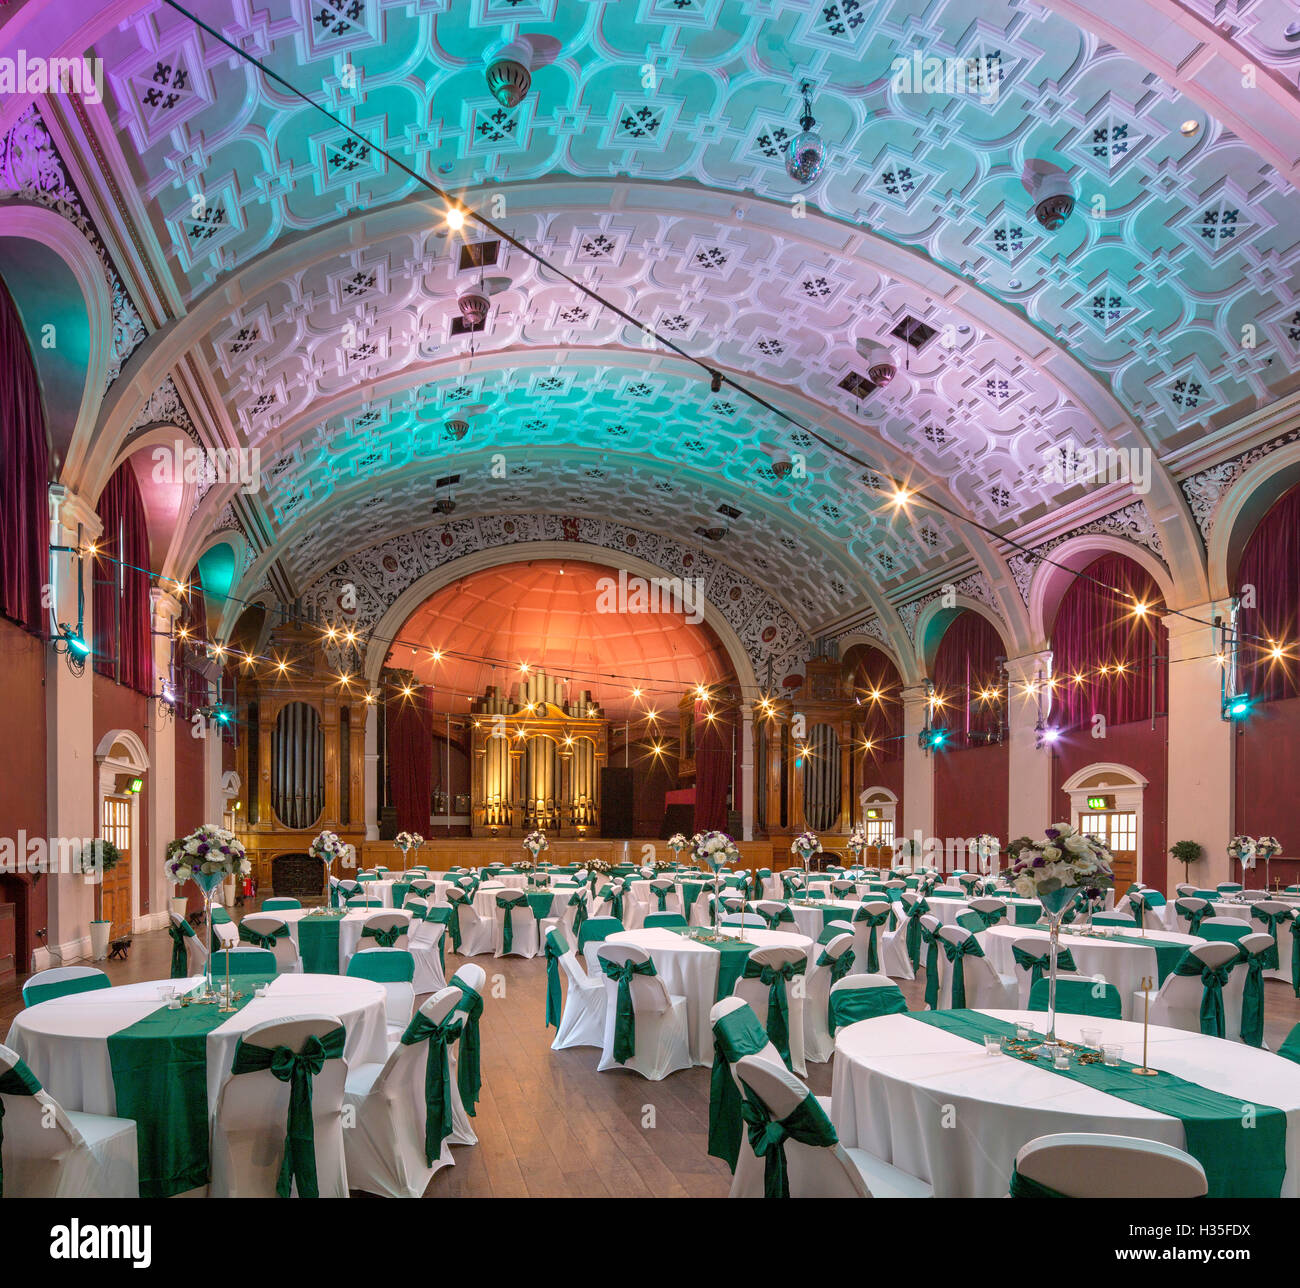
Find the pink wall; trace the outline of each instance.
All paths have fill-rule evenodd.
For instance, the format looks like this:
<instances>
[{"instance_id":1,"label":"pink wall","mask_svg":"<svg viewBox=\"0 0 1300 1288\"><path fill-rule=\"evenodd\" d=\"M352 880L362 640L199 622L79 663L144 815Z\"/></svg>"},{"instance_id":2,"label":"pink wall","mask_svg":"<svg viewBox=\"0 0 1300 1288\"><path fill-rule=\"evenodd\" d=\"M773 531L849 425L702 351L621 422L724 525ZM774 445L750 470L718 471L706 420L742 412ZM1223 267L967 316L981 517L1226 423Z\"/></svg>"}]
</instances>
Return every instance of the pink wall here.
<instances>
[{"instance_id":1,"label":"pink wall","mask_svg":"<svg viewBox=\"0 0 1300 1288\"><path fill-rule=\"evenodd\" d=\"M1282 878L1284 884L1300 881L1300 801L1297 789L1297 772L1300 768L1300 699L1291 698L1260 704L1237 726L1235 783L1236 799L1236 830L1238 834L1275 836L1283 844L1283 859L1270 862L1271 879ZM1262 887L1264 868L1260 865L1257 875ZM1237 866L1232 864L1232 880L1237 880Z\"/></svg>"},{"instance_id":2,"label":"pink wall","mask_svg":"<svg viewBox=\"0 0 1300 1288\"><path fill-rule=\"evenodd\" d=\"M944 839L971 838L986 832L1004 841L1007 839L1009 750L1006 744L934 753L935 834Z\"/></svg>"}]
</instances>

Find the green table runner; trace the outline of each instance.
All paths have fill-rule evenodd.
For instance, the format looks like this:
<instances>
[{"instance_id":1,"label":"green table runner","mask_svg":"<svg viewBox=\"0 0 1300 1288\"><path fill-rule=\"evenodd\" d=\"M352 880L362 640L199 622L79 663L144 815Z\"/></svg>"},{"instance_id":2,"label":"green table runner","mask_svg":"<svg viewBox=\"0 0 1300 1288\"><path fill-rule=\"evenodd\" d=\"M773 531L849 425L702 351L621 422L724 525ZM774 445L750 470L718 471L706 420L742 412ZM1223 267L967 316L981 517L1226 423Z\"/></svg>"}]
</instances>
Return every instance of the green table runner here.
<instances>
[{"instance_id":1,"label":"green table runner","mask_svg":"<svg viewBox=\"0 0 1300 1288\"><path fill-rule=\"evenodd\" d=\"M118 1117L134 1119L137 1127L140 1197L165 1198L208 1184L210 1169L209 1122L207 1072L207 1035L231 1018L231 1012L220 1012L215 1004L172 1009L165 1005L107 1039ZM239 976L238 986L246 995L235 1004L237 1011L253 999L254 987L274 980L275 974Z\"/></svg>"},{"instance_id":2,"label":"green table runner","mask_svg":"<svg viewBox=\"0 0 1300 1288\"><path fill-rule=\"evenodd\" d=\"M339 975L340 971L339 955L340 917L315 917L308 915L298 920L298 940L303 972L309 973Z\"/></svg>"},{"instance_id":3,"label":"green table runner","mask_svg":"<svg viewBox=\"0 0 1300 1288\"><path fill-rule=\"evenodd\" d=\"M525 895L529 908L533 915L539 922L544 918L549 916L554 894L550 891L530 891Z\"/></svg>"},{"instance_id":4,"label":"green table runner","mask_svg":"<svg viewBox=\"0 0 1300 1288\"><path fill-rule=\"evenodd\" d=\"M719 952L721 957L715 994L715 1001L721 1000L731 995L737 981L741 978L750 954L758 945L740 940L730 940L724 944L712 943L704 945ZM690 929L668 927L674 933L689 937L694 937Z\"/></svg>"},{"instance_id":5,"label":"green table runner","mask_svg":"<svg viewBox=\"0 0 1300 1288\"><path fill-rule=\"evenodd\" d=\"M1144 938L1130 935L1107 936L1103 942L1113 942L1152 949L1155 953L1159 978L1158 985L1163 983L1166 977L1173 971L1188 949L1188 945Z\"/></svg>"},{"instance_id":6,"label":"green table runner","mask_svg":"<svg viewBox=\"0 0 1300 1288\"><path fill-rule=\"evenodd\" d=\"M1039 1060L1037 1066L1135 1105L1179 1119L1184 1125L1187 1150L1203 1165L1208 1183L1208 1197L1279 1197L1286 1169L1285 1142L1287 1117L1281 1109L1253 1102L1249 1104L1163 1071L1156 1077L1136 1077L1131 1071L1138 1066L1125 1061L1111 1068L1099 1062L1085 1065L1074 1063L1064 1071ZM1015 1036L1015 1025L967 1009L908 1013L908 1018L983 1045L985 1035ZM1251 1112L1253 1125L1246 1128L1247 1109Z\"/></svg>"}]
</instances>

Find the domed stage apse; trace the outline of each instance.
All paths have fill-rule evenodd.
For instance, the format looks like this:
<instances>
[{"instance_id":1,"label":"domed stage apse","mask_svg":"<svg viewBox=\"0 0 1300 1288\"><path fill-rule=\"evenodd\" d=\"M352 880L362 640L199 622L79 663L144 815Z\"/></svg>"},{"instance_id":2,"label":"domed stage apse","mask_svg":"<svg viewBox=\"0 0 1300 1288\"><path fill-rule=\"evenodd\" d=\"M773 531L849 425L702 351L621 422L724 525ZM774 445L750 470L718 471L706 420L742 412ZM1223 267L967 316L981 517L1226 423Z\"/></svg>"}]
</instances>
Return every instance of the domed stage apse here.
<instances>
[{"instance_id":1,"label":"domed stage apse","mask_svg":"<svg viewBox=\"0 0 1300 1288\"><path fill-rule=\"evenodd\" d=\"M734 672L724 646L703 618L704 605L694 586L674 577L652 580L589 562L546 559L481 570L435 591L402 625L387 657L389 687L410 700L387 706L397 737L389 736L390 756L399 757L425 722L434 740L434 835L440 806L453 813L441 788L466 787L463 817L474 837L511 837L540 827L556 838L634 834L633 796L645 812L648 787L656 823L662 812L661 798L691 791L695 705L703 691L721 716L734 699ZM453 748L469 761L465 781L456 785L451 762ZM390 778L404 767L390 764Z\"/></svg>"}]
</instances>

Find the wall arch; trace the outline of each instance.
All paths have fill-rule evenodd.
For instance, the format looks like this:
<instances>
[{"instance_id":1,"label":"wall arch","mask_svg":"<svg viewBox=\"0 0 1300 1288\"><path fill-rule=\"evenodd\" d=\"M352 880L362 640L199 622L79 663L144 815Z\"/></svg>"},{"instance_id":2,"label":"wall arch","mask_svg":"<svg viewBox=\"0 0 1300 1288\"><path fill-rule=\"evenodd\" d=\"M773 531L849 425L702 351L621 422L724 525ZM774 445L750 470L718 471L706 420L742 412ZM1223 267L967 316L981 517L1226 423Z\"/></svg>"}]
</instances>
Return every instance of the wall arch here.
<instances>
[{"instance_id":1,"label":"wall arch","mask_svg":"<svg viewBox=\"0 0 1300 1288\"><path fill-rule=\"evenodd\" d=\"M944 607L941 599L932 600L923 610L916 623L916 653L924 676L932 672L938 648L944 634L951 623L962 611L969 610L986 619L998 634L1007 656L1011 656L1008 627L989 606L967 596L957 595L954 607Z\"/></svg>"},{"instance_id":2,"label":"wall arch","mask_svg":"<svg viewBox=\"0 0 1300 1288\"><path fill-rule=\"evenodd\" d=\"M1300 483L1300 442L1289 444L1266 456L1247 469L1229 490L1217 509L1208 548L1208 568L1211 593L1215 600L1230 598L1233 592L1233 583L1244 549L1255 529L1274 504L1293 487Z\"/></svg>"}]
</instances>

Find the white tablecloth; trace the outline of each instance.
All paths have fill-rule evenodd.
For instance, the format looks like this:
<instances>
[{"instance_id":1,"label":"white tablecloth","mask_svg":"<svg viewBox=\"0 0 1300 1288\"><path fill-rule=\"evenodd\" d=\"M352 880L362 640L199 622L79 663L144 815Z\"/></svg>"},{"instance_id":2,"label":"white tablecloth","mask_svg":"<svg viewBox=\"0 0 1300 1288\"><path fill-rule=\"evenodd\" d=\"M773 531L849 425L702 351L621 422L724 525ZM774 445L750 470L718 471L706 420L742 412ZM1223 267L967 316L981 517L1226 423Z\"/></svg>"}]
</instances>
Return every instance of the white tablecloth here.
<instances>
[{"instance_id":1,"label":"white tablecloth","mask_svg":"<svg viewBox=\"0 0 1300 1288\"><path fill-rule=\"evenodd\" d=\"M957 918L961 913L969 910L970 900L966 898L957 899L940 897L927 899L931 914L937 917L942 925L955 924ZM1042 907L1040 901L1014 898L1003 898L1008 907L1008 920L1016 915L1012 909L1018 907L1030 908L1041 915Z\"/></svg>"},{"instance_id":2,"label":"white tablecloth","mask_svg":"<svg viewBox=\"0 0 1300 1288\"><path fill-rule=\"evenodd\" d=\"M649 952L656 970L672 995L686 997L690 1053L694 1064L712 1065L713 1041L710 1016L716 997L720 953L712 947L666 929L642 929L611 934L605 943L637 945ZM809 966L813 961L813 941L804 935L745 927L744 940L758 947L778 946L796 948L809 957ZM586 952L589 970L600 973L593 954L599 945L589 944Z\"/></svg>"},{"instance_id":3,"label":"white tablecloth","mask_svg":"<svg viewBox=\"0 0 1300 1288\"><path fill-rule=\"evenodd\" d=\"M107 1039L165 1005L158 992L163 984L195 988L201 981L198 976L188 980L145 982L52 999L18 1013L4 1042L19 1053L48 1090L66 1109L113 1116L117 1113ZM352 1065L386 1060L385 992L382 985L365 980L318 974L283 974L270 982L266 997L255 998L207 1035L207 1078L210 1112L214 1110L220 1085L231 1064L238 1038L252 1026L269 1020L319 1013L337 1017L346 1026L345 1059Z\"/></svg>"},{"instance_id":4,"label":"white tablecloth","mask_svg":"<svg viewBox=\"0 0 1300 1288\"><path fill-rule=\"evenodd\" d=\"M1132 1018L1134 993L1139 990L1144 976L1150 977L1158 988L1160 979L1154 950L1130 943L1063 933L1060 937L1061 948L1068 948L1080 974L1102 978L1119 990L1124 1019ZM1029 927L1011 927L1000 925L980 935L986 956L1000 974L1014 976L1019 984L1026 976L1014 963L1013 945L1022 939L1035 938L1046 944L1048 937L1046 930ZM1206 942L1202 937L1172 932L1148 931L1145 938L1193 946ZM1137 931L1121 932L1128 939L1141 938Z\"/></svg>"},{"instance_id":5,"label":"white tablecloth","mask_svg":"<svg viewBox=\"0 0 1300 1288\"><path fill-rule=\"evenodd\" d=\"M866 1150L933 1184L936 1197L1000 1197L1006 1194L1015 1153L1030 1139L1056 1132L1092 1132L1138 1136L1186 1148L1182 1121L1112 1097L1052 1070L1002 1055L987 1055L980 1045L898 1014L850 1025L838 1033L833 1068L832 1119L842 1144ZM1293 1063L1270 1053L1181 1030L1150 1028L1149 1064L1247 1103L1268 1104L1287 1114L1285 1197L1300 1197L1300 1082ZM1057 1020L1058 1036L1077 1042L1083 1027L1100 1029L1103 1042L1123 1043L1125 1060L1141 1061L1142 1024L1063 1014ZM1011 1022L1023 1015L1042 1029L1044 1014L989 1010L988 1014Z\"/></svg>"},{"instance_id":6,"label":"white tablecloth","mask_svg":"<svg viewBox=\"0 0 1300 1288\"><path fill-rule=\"evenodd\" d=\"M357 950L362 929L367 919L379 913L379 909L356 908L348 910L339 921L339 975L345 974L349 959ZM292 909L279 912L273 915L283 916L291 938L301 953L301 945L299 941L298 922L310 913L311 909ZM401 910L395 911L409 922L410 914ZM370 946L375 946L373 939Z\"/></svg>"}]
</instances>

